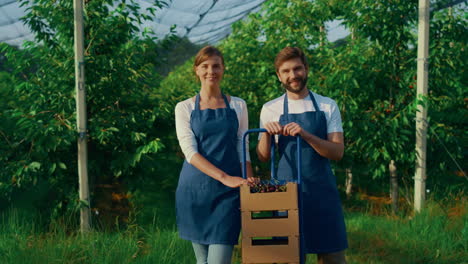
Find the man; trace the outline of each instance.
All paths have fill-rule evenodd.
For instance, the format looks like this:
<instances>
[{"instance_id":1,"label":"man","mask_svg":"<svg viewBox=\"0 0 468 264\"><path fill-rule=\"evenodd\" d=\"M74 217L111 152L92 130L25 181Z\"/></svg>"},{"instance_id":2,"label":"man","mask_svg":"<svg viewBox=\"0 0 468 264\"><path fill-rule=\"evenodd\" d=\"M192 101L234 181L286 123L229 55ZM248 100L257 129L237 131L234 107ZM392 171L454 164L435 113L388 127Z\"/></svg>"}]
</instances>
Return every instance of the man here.
<instances>
[{"instance_id":1,"label":"man","mask_svg":"<svg viewBox=\"0 0 468 264\"><path fill-rule=\"evenodd\" d=\"M309 91L306 86L307 82L308 66L305 55L298 47L287 47L279 52L275 60L276 73L282 85L286 90L285 94L263 105L260 118L260 127L264 128L269 132L261 134L257 150L260 161L268 161L270 157L270 135L276 135L280 160L278 164L278 179L291 181L296 179L297 172L296 163L296 140L294 136L301 135L302 166L301 170L302 180L301 186L302 202L301 210L303 217L302 228L304 252L317 254L318 262L323 264L338 263L346 263L344 251L348 246L343 215L335 177L332 173L329 160L340 160L344 152L343 132L340 113L334 100Z\"/></svg>"}]
</instances>

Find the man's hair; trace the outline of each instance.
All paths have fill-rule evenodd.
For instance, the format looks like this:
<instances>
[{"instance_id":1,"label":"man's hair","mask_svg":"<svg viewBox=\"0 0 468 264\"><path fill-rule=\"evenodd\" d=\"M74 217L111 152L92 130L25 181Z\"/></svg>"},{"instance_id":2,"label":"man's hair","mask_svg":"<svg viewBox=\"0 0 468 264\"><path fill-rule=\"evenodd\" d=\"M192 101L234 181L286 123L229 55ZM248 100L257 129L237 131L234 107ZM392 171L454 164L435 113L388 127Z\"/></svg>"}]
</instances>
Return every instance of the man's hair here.
<instances>
[{"instance_id":1,"label":"man's hair","mask_svg":"<svg viewBox=\"0 0 468 264\"><path fill-rule=\"evenodd\" d=\"M276 72L278 72L280 66L286 61L293 59L298 58L301 60L305 67L305 68L307 72L309 68L306 57L304 53L300 48L294 47L285 47L278 53L275 59L274 65L275 65Z\"/></svg>"},{"instance_id":2,"label":"man's hair","mask_svg":"<svg viewBox=\"0 0 468 264\"><path fill-rule=\"evenodd\" d=\"M216 47L210 46L205 46L198 52L195 58L194 64L193 67L194 69L209 58L209 57L216 56L220 57L222 62L223 68L224 66L224 59L222 54L220 50L219 51Z\"/></svg>"}]
</instances>

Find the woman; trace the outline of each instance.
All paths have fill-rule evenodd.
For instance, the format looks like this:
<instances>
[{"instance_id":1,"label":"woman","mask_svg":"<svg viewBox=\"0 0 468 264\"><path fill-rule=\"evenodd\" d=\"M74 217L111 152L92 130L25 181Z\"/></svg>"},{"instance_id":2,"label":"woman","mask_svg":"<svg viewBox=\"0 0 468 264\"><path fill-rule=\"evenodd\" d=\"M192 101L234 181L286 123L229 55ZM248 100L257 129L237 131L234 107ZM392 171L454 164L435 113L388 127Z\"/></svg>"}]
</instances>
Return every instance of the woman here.
<instances>
[{"instance_id":1,"label":"woman","mask_svg":"<svg viewBox=\"0 0 468 264\"><path fill-rule=\"evenodd\" d=\"M248 115L245 101L239 98L227 96L221 93L220 84L225 68L223 56L219 50L211 46L206 46L197 53L194 64L194 71L201 84L200 92L196 96L178 103L175 109L176 129L178 140L185 157L176 192L176 211L178 231L181 238L191 241L198 264L206 263L211 264L218 264L231 263L233 245L237 244L240 230L239 186L252 180L246 180L241 177L242 134L248 129ZM252 174L250 158L247 157L248 176Z\"/></svg>"}]
</instances>

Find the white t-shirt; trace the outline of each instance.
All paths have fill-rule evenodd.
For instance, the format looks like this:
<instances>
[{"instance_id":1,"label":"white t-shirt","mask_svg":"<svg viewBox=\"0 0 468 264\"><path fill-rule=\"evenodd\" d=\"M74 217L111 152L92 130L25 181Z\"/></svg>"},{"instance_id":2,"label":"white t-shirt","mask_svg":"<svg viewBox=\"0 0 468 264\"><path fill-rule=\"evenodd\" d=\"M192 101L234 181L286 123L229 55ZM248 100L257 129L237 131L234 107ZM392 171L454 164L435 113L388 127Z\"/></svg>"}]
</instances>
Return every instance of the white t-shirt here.
<instances>
[{"instance_id":1,"label":"white t-shirt","mask_svg":"<svg viewBox=\"0 0 468 264\"><path fill-rule=\"evenodd\" d=\"M175 106L175 113L176 131L179 144L186 159L189 163L194 154L198 153L198 148L195 136L190 125L190 119L191 113L195 108L195 104L194 99L190 98L180 102ZM239 123L239 127L237 133L237 150L240 162L242 162L242 139L243 135L248 129L248 115L246 103L243 99L237 97L231 96L230 107L232 109L236 112ZM250 161L250 156L247 150L247 161ZM246 140L246 144L248 147L249 142L247 136Z\"/></svg>"},{"instance_id":2,"label":"white t-shirt","mask_svg":"<svg viewBox=\"0 0 468 264\"><path fill-rule=\"evenodd\" d=\"M320 110L325 113L327 124L327 133L339 132L343 132L341 116L336 102L331 98L322 96L312 92L315 99ZM283 106L285 93L283 95L264 104L261 111L260 118L260 128L264 128L264 124L271 122L279 122L280 117L284 111ZM288 99L288 105L289 113L294 114L298 114L311 111L316 111L309 95L302 99L296 100ZM259 136L260 139L261 134Z\"/></svg>"}]
</instances>

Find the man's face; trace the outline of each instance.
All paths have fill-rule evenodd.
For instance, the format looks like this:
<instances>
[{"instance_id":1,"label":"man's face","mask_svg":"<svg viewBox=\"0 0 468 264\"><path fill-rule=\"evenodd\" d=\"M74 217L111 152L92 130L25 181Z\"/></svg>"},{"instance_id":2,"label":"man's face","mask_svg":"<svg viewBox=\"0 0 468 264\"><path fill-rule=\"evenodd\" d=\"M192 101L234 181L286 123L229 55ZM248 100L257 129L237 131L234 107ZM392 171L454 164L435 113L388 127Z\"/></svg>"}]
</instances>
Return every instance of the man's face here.
<instances>
[{"instance_id":1,"label":"man's face","mask_svg":"<svg viewBox=\"0 0 468 264\"><path fill-rule=\"evenodd\" d=\"M282 84L284 88L290 92L298 94L306 87L307 79L307 71L305 67L300 58L293 58L295 59L288 60L282 63L278 69L277 75Z\"/></svg>"}]
</instances>

